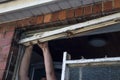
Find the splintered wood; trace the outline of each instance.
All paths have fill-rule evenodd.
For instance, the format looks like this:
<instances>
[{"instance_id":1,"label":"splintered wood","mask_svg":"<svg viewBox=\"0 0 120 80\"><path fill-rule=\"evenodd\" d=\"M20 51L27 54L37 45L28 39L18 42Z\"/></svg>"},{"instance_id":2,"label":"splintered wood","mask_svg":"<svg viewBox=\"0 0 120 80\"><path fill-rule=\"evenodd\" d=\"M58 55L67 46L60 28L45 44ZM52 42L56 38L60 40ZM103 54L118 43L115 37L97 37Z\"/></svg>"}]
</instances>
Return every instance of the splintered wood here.
<instances>
[{"instance_id":1,"label":"splintered wood","mask_svg":"<svg viewBox=\"0 0 120 80\"><path fill-rule=\"evenodd\" d=\"M103 17L88 21L81 23L77 23L79 24L72 25L59 29L49 31L43 32L38 34L38 33L33 35L33 36L23 39L19 41L19 44L22 44L26 46L36 44L39 42L40 43L56 39L61 38L65 38L74 37L75 35L89 31L90 31L101 28L111 25L118 23L120 23L120 21L116 21L120 19L120 13L115 13L117 14L113 14L108 16Z\"/></svg>"}]
</instances>

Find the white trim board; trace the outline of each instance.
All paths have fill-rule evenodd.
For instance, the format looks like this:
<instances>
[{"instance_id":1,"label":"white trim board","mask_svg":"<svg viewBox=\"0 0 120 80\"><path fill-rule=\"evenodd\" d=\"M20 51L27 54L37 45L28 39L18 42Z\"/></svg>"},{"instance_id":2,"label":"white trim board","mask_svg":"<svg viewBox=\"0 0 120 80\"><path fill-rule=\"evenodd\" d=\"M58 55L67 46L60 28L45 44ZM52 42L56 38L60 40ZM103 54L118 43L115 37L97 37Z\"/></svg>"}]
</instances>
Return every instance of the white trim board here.
<instances>
[{"instance_id":1,"label":"white trim board","mask_svg":"<svg viewBox=\"0 0 120 80\"><path fill-rule=\"evenodd\" d=\"M119 19L120 19L120 13L117 13L107 16L91 20L81 23L76 24L74 25L68 26L63 28L50 31L43 32L42 34L40 33L41 34L36 34L31 37L26 38L19 41L20 45L21 44L27 45L25 46L32 44L30 43L35 44L39 41L39 42L43 42L59 38L66 37L70 37L75 35L78 34L88 31L93 30L107 26L115 24L120 22L120 21L116 21Z\"/></svg>"},{"instance_id":2,"label":"white trim board","mask_svg":"<svg viewBox=\"0 0 120 80\"><path fill-rule=\"evenodd\" d=\"M7 2L9 3L0 4L0 13L4 13L7 12L21 9L33 6L39 5L50 2L55 1L57 0L14 0L16 1Z\"/></svg>"}]
</instances>

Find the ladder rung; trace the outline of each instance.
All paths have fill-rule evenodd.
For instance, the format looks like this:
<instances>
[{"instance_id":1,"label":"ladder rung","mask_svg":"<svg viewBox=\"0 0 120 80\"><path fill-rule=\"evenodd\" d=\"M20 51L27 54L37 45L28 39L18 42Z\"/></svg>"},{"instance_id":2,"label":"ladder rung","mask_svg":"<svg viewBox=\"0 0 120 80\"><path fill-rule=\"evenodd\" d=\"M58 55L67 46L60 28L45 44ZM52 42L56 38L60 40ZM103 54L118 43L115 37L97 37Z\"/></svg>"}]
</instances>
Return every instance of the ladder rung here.
<instances>
[{"instance_id":1,"label":"ladder rung","mask_svg":"<svg viewBox=\"0 0 120 80\"><path fill-rule=\"evenodd\" d=\"M109 62L97 63L76 63L66 64L70 67L78 67L91 66L98 66L101 65L99 66L105 65L103 66L108 65L106 66L111 65L115 65L113 64L118 65L120 65L120 61L118 62L114 61L116 62Z\"/></svg>"},{"instance_id":2,"label":"ladder rung","mask_svg":"<svg viewBox=\"0 0 120 80\"><path fill-rule=\"evenodd\" d=\"M120 57L116 57L114 58L105 58L91 59L87 59L73 60L66 60L65 63L67 65L70 67L75 67L80 66L78 67L82 66L80 67L85 66L89 66L87 65L92 66L103 65L107 65L120 64L120 63L117 62L120 62Z\"/></svg>"},{"instance_id":3,"label":"ladder rung","mask_svg":"<svg viewBox=\"0 0 120 80\"><path fill-rule=\"evenodd\" d=\"M86 59L74 60L66 60L66 63L69 64L82 63L80 64L85 63L96 63L109 62L120 61L120 57L115 57L113 58L103 58L91 59Z\"/></svg>"}]
</instances>

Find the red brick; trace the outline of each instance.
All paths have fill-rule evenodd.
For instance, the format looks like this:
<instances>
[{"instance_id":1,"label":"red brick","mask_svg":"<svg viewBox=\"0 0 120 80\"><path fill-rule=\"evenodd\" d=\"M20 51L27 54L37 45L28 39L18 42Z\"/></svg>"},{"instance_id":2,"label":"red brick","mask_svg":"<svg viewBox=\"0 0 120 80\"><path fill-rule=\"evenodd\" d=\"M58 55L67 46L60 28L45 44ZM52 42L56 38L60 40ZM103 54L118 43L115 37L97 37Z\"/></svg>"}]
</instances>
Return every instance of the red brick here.
<instances>
[{"instance_id":1,"label":"red brick","mask_svg":"<svg viewBox=\"0 0 120 80\"><path fill-rule=\"evenodd\" d=\"M59 17L58 15L59 20L65 20L66 18L66 13L67 15L66 10L61 11L59 13Z\"/></svg>"},{"instance_id":2,"label":"red brick","mask_svg":"<svg viewBox=\"0 0 120 80\"><path fill-rule=\"evenodd\" d=\"M26 26L31 25L31 18L27 18L23 20L22 21L23 26Z\"/></svg>"},{"instance_id":3,"label":"red brick","mask_svg":"<svg viewBox=\"0 0 120 80\"><path fill-rule=\"evenodd\" d=\"M0 47L0 54L2 50L2 47Z\"/></svg>"},{"instance_id":4,"label":"red brick","mask_svg":"<svg viewBox=\"0 0 120 80\"><path fill-rule=\"evenodd\" d=\"M0 80L2 80L4 73L5 70L0 70Z\"/></svg>"},{"instance_id":5,"label":"red brick","mask_svg":"<svg viewBox=\"0 0 120 80\"><path fill-rule=\"evenodd\" d=\"M7 31L3 33L0 33L0 40L3 39L7 38L8 39L12 39L13 35L14 35L14 31L8 31L7 33Z\"/></svg>"},{"instance_id":6,"label":"red brick","mask_svg":"<svg viewBox=\"0 0 120 80\"><path fill-rule=\"evenodd\" d=\"M120 8L120 0L114 0L114 8Z\"/></svg>"},{"instance_id":7,"label":"red brick","mask_svg":"<svg viewBox=\"0 0 120 80\"><path fill-rule=\"evenodd\" d=\"M75 9L75 17L78 17L83 16L83 8L81 7L77 9Z\"/></svg>"},{"instance_id":8,"label":"red brick","mask_svg":"<svg viewBox=\"0 0 120 80\"><path fill-rule=\"evenodd\" d=\"M74 18L75 12L74 14L74 9L69 9L67 12L67 18Z\"/></svg>"},{"instance_id":9,"label":"red brick","mask_svg":"<svg viewBox=\"0 0 120 80\"><path fill-rule=\"evenodd\" d=\"M0 62L0 70L4 70L6 68L6 64L7 62L5 60L4 62Z\"/></svg>"},{"instance_id":10,"label":"red brick","mask_svg":"<svg viewBox=\"0 0 120 80\"><path fill-rule=\"evenodd\" d=\"M7 55L5 54L1 54L0 52L0 62L7 61L8 57L8 53Z\"/></svg>"},{"instance_id":11,"label":"red brick","mask_svg":"<svg viewBox=\"0 0 120 80\"><path fill-rule=\"evenodd\" d=\"M29 26L31 23L30 19L31 20L30 18L28 18L21 20L17 21L17 25L18 27L22 27Z\"/></svg>"},{"instance_id":12,"label":"red brick","mask_svg":"<svg viewBox=\"0 0 120 80\"><path fill-rule=\"evenodd\" d=\"M34 17L27 18L17 22L18 26L24 27L27 26L32 25L36 25L37 23L37 17L33 16ZM20 25L19 26L19 24L20 24Z\"/></svg>"},{"instance_id":13,"label":"red brick","mask_svg":"<svg viewBox=\"0 0 120 80\"><path fill-rule=\"evenodd\" d=\"M2 49L2 54L8 55L10 50L11 45L6 45L8 46L3 46Z\"/></svg>"},{"instance_id":14,"label":"red brick","mask_svg":"<svg viewBox=\"0 0 120 80\"><path fill-rule=\"evenodd\" d=\"M97 3L93 5L93 13L98 13L102 12L102 3Z\"/></svg>"},{"instance_id":15,"label":"red brick","mask_svg":"<svg viewBox=\"0 0 120 80\"><path fill-rule=\"evenodd\" d=\"M15 29L15 27L13 26L7 26L6 28L6 32L10 31L14 31Z\"/></svg>"},{"instance_id":16,"label":"red brick","mask_svg":"<svg viewBox=\"0 0 120 80\"><path fill-rule=\"evenodd\" d=\"M0 27L0 33L4 33L6 31L6 27L2 26L4 27Z\"/></svg>"},{"instance_id":17,"label":"red brick","mask_svg":"<svg viewBox=\"0 0 120 80\"><path fill-rule=\"evenodd\" d=\"M29 25L36 25L37 19L37 17L31 17L27 19L28 26Z\"/></svg>"},{"instance_id":18,"label":"red brick","mask_svg":"<svg viewBox=\"0 0 120 80\"><path fill-rule=\"evenodd\" d=\"M5 39L12 39L14 34L14 31L9 31L11 32L6 32L4 36Z\"/></svg>"},{"instance_id":19,"label":"red brick","mask_svg":"<svg viewBox=\"0 0 120 80\"><path fill-rule=\"evenodd\" d=\"M44 17L45 16L38 16L37 19L36 24L40 24L43 23Z\"/></svg>"},{"instance_id":20,"label":"red brick","mask_svg":"<svg viewBox=\"0 0 120 80\"><path fill-rule=\"evenodd\" d=\"M16 22L16 26L19 27L24 27L23 20L20 20Z\"/></svg>"},{"instance_id":21,"label":"red brick","mask_svg":"<svg viewBox=\"0 0 120 80\"><path fill-rule=\"evenodd\" d=\"M92 6L90 5L86 6L84 6L84 15L87 15L92 14Z\"/></svg>"},{"instance_id":22,"label":"red brick","mask_svg":"<svg viewBox=\"0 0 120 80\"><path fill-rule=\"evenodd\" d=\"M4 24L8 27L14 27L15 29L16 25L15 27L16 21L12 21L14 22L9 22Z\"/></svg>"},{"instance_id":23,"label":"red brick","mask_svg":"<svg viewBox=\"0 0 120 80\"><path fill-rule=\"evenodd\" d=\"M44 23L52 22L51 21L52 14L47 14L45 15L44 16Z\"/></svg>"},{"instance_id":24,"label":"red brick","mask_svg":"<svg viewBox=\"0 0 120 80\"><path fill-rule=\"evenodd\" d=\"M11 39L1 39L0 42L0 47L1 47L11 44Z\"/></svg>"},{"instance_id":25,"label":"red brick","mask_svg":"<svg viewBox=\"0 0 120 80\"><path fill-rule=\"evenodd\" d=\"M3 33L0 33L0 39L4 38L3 37Z\"/></svg>"},{"instance_id":26,"label":"red brick","mask_svg":"<svg viewBox=\"0 0 120 80\"><path fill-rule=\"evenodd\" d=\"M59 20L58 15L59 17L59 12L56 12L52 14L52 18L51 21L58 21Z\"/></svg>"},{"instance_id":27,"label":"red brick","mask_svg":"<svg viewBox=\"0 0 120 80\"><path fill-rule=\"evenodd\" d=\"M108 11L113 9L113 6L112 1L105 1L107 2L103 2L103 11Z\"/></svg>"}]
</instances>

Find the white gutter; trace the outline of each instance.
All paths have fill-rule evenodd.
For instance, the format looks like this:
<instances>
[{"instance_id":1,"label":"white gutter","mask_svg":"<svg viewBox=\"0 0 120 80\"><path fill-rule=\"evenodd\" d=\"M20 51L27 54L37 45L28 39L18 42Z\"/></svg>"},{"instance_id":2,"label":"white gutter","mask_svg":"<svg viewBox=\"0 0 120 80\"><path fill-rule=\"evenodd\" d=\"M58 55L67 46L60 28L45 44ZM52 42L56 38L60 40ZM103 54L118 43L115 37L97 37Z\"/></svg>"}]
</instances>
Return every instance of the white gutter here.
<instances>
[{"instance_id":1,"label":"white gutter","mask_svg":"<svg viewBox=\"0 0 120 80\"><path fill-rule=\"evenodd\" d=\"M2 13L6 13L7 12L21 9L29 7L43 4L54 1L59 1L57 0L17 0L13 1L5 3L0 4L0 15Z\"/></svg>"},{"instance_id":2,"label":"white gutter","mask_svg":"<svg viewBox=\"0 0 120 80\"><path fill-rule=\"evenodd\" d=\"M77 34L92 30L104 27L110 25L115 24L120 22L116 22L115 20L120 19L120 13L115 13L117 14L114 14L107 16L92 20L81 23L80 23L66 27L60 29L49 31L44 32L39 34L36 34L31 37L26 38L19 41L20 45L21 44L27 45L25 46L32 44L30 43L34 44L37 44L37 41L42 42L43 42L59 38L72 36Z\"/></svg>"}]
</instances>

